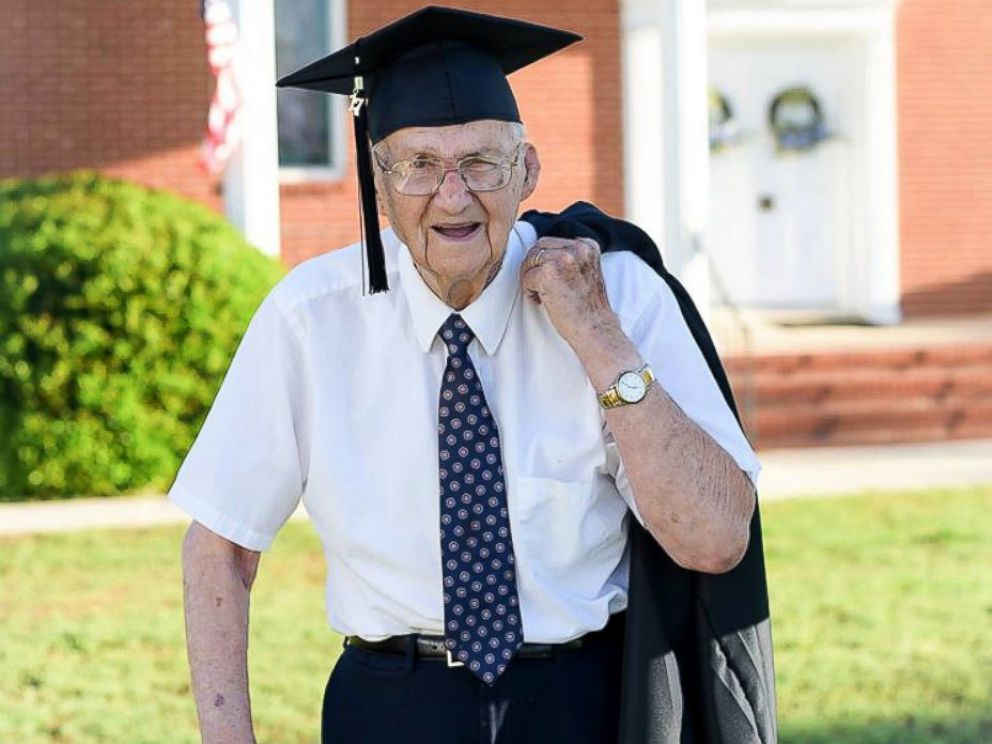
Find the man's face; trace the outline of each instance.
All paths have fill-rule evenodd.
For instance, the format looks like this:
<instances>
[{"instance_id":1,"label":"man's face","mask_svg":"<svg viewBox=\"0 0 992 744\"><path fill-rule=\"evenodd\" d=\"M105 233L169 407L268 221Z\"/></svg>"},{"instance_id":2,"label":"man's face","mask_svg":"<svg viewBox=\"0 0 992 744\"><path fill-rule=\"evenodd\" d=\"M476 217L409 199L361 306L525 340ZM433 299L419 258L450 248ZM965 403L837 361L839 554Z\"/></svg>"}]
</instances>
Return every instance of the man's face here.
<instances>
[{"instance_id":1,"label":"man's face","mask_svg":"<svg viewBox=\"0 0 992 744\"><path fill-rule=\"evenodd\" d=\"M519 204L533 192L540 169L534 146L519 141L519 129L504 121L481 120L458 125L439 127L414 127L398 130L377 143L375 151L378 160L388 167L400 161L418 157L439 159L450 169L434 195L413 196L397 193L389 184L388 178L376 166L376 185L380 209L400 239L406 244L421 275L434 292L451 307L461 309L479 295L500 267L510 231L516 218ZM454 168L459 159L472 156L509 162L519 153L519 157L506 186L496 191L470 192Z\"/></svg>"}]
</instances>

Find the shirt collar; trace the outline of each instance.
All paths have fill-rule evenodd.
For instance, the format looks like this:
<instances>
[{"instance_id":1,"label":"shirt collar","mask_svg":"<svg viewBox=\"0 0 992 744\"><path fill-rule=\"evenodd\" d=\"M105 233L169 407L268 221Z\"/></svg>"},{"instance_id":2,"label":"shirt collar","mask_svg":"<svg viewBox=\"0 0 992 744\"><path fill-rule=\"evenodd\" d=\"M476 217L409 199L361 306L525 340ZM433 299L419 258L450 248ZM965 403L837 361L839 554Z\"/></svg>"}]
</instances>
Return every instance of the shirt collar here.
<instances>
[{"instance_id":1,"label":"shirt collar","mask_svg":"<svg viewBox=\"0 0 992 744\"><path fill-rule=\"evenodd\" d=\"M458 312L470 327L488 355L494 354L505 333L512 308L519 293L519 268L524 256L537 237L535 229L526 221L518 221L511 230L502 264L496 276L476 300L461 311L456 311L438 298L420 276L405 245L399 245L398 264L402 290L407 299L418 343L425 353L429 352L440 327L453 312Z\"/></svg>"}]
</instances>

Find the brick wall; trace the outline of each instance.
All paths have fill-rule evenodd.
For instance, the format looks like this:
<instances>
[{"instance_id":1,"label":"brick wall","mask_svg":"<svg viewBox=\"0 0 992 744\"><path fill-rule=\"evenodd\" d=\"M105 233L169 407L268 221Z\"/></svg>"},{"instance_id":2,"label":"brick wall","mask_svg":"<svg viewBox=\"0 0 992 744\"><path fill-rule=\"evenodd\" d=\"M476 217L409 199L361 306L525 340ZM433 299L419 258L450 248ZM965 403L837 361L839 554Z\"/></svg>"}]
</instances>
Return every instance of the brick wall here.
<instances>
[{"instance_id":1,"label":"brick wall","mask_svg":"<svg viewBox=\"0 0 992 744\"><path fill-rule=\"evenodd\" d=\"M606 209L620 214L623 208L622 133L620 86L619 0L598 0L594 4L577 0L463 0L457 5L472 10L507 15L577 31L587 37L585 41L509 77L531 140L536 144L543 165L539 188L522 208L556 209L578 199L593 200ZM337 182L283 185L282 192L283 255L291 265L307 257L357 240L359 230L353 157L349 151L349 166L345 177ZM424 5L418 0L384 0L374 3L352 1L348 7L349 38L354 38ZM351 122L347 122L349 142Z\"/></svg>"},{"instance_id":2,"label":"brick wall","mask_svg":"<svg viewBox=\"0 0 992 744\"><path fill-rule=\"evenodd\" d=\"M95 168L113 176L168 189L221 209L215 182L197 170L197 151L212 87L204 53L203 30L197 2L161 2L157 0L131 0L127 3L62 0L47 2L0 0L0 153L0 177L28 177L80 168Z\"/></svg>"},{"instance_id":3,"label":"brick wall","mask_svg":"<svg viewBox=\"0 0 992 744\"><path fill-rule=\"evenodd\" d=\"M83 167L99 168L108 174L172 190L221 210L216 181L198 171L196 155L211 90L197 2L169 3L135 0L127 4L66 0L48 3L0 0L0 172L0 176L31 176ZM986 0L903 0L898 17L899 132L903 307L908 316L992 310L992 97L986 94L992 84L992 9ZM463 0L463 6L575 29L588 37L584 43L510 77L544 166L541 186L525 207L558 208L577 198L593 199L611 211L623 211L618 0L584 3L577 0ZM337 182L284 185L282 204L285 259L289 263L355 240L358 228L353 169ZM348 35L362 33L421 4L413 0L385 0L375 3L351 1Z\"/></svg>"},{"instance_id":4,"label":"brick wall","mask_svg":"<svg viewBox=\"0 0 992 744\"><path fill-rule=\"evenodd\" d=\"M30 3L25 0L0 0L0 102L0 177L33 176L86 167L151 186L164 187L222 210L217 180L199 171L196 157L213 84L205 60L202 24L197 2L168 3L134 0L125 5L87 0L60 0L56 3ZM593 4L575 0L492 0L461 3L462 7L518 17L577 30L590 40L511 78L528 129L542 156L543 172L540 188L524 207L557 208L582 197L618 213L623 205L618 0L600 0ZM347 173L337 181L282 186L283 257L289 264L358 239L355 179L350 151ZM350 39L424 4L416 0L391 0L373 3L354 0L348 5Z\"/></svg>"},{"instance_id":5,"label":"brick wall","mask_svg":"<svg viewBox=\"0 0 992 744\"><path fill-rule=\"evenodd\" d=\"M987 0L903 0L898 15L898 62L901 229L901 260L903 307L906 317L992 311L992 4Z\"/></svg>"}]
</instances>

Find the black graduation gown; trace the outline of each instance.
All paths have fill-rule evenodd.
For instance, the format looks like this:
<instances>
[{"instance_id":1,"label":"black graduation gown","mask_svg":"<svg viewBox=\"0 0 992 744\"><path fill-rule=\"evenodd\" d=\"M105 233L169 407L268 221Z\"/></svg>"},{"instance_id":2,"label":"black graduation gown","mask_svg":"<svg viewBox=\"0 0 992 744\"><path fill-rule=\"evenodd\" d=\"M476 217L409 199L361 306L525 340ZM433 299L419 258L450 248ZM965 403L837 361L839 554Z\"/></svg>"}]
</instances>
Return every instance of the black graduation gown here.
<instances>
[{"instance_id":1,"label":"black graduation gown","mask_svg":"<svg viewBox=\"0 0 992 744\"><path fill-rule=\"evenodd\" d=\"M632 521L630 535L630 581L624 656L620 744L766 744L777 741L776 703L768 599L759 512L756 507L750 526L750 545L738 567L722 575L703 574L680 568L636 521ZM521 216L542 236L594 238L604 251L632 250L662 277L674 293L685 320L731 410L741 424L732 392L711 338L688 292L664 267L660 253L648 235L634 225L606 214L590 203L577 202L559 214L528 211Z\"/></svg>"}]
</instances>

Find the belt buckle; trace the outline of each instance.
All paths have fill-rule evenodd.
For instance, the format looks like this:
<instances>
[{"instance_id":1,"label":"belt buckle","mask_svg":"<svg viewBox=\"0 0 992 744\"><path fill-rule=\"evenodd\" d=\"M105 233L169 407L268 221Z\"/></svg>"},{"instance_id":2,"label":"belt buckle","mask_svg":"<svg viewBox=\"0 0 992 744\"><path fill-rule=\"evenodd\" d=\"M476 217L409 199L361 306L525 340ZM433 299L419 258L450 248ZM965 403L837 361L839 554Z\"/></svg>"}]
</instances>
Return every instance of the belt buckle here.
<instances>
[{"instance_id":1,"label":"belt buckle","mask_svg":"<svg viewBox=\"0 0 992 744\"><path fill-rule=\"evenodd\" d=\"M460 667L464 667L465 665L463 662L455 660L452 656L451 650L446 648L447 665L449 668Z\"/></svg>"}]
</instances>

